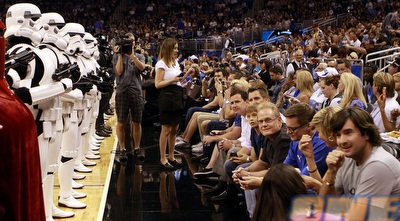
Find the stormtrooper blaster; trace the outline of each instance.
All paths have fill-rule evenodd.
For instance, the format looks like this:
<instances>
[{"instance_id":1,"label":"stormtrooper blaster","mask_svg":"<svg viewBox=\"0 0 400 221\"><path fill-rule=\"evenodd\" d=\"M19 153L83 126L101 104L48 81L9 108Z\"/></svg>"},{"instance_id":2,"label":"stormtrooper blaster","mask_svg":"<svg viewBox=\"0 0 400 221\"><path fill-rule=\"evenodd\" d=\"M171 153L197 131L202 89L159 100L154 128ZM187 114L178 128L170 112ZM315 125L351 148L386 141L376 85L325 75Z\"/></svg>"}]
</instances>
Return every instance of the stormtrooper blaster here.
<instances>
[{"instance_id":1,"label":"stormtrooper blaster","mask_svg":"<svg viewBox=\"0 0 400 221\"><path fill-rule=\"evenodd\" d=\"M62 64L57 68L55 72L52 76L52 79L55 81L59 81L62 79L67 78L71 79L72 83L74 83L78 82L81 77L81 75L79 67L76 63L72 64Z\"/></svg>"},{"instance_id":2,"label":"stormtrooper blaster","mask_svg":"<svg viewBox=\"0 0 400 221\"><path fill-rule=\"evenodd\" d=\"M6 54L5 68L6 72L11 68L16 69L18 69L19 66L23 66L26 68L29 62L33 60L35 56L35 55L31 49L30 48L26 48L25 50L18 52L14 52L10 54Z\"/></svg>"},{"instance_id":3,"label":"stormtrooper blaster","mask_svg":"<svg viewBox=\"0 0 400 221\"><path fill-rule=\"evenodd\" d=\"M36 56L33 51L29 48L25 48L27 49L19 51L14 51L11 53L7 53L6 55L5 66L5 73L6 73L5 77L8 84L11 88L19 88L20 86L21 79L23 79L27 76L27 72L29 64L35 57Z\"/></svg>"},{"instance_id":4,"label":"stormtrooper blaster","mask_svg":"<svg viewBox=\"0 0 400 221\"><path fill-rule=\"evenodd\" d=\"M100 76L93 74L93 71L86 76L85 77L86 80L91 82L92 84L96 85L97 88L100 92L105 93L112 92L113 90L113 85L109 82L103 80Z\"/></svg>"}]
</instances>

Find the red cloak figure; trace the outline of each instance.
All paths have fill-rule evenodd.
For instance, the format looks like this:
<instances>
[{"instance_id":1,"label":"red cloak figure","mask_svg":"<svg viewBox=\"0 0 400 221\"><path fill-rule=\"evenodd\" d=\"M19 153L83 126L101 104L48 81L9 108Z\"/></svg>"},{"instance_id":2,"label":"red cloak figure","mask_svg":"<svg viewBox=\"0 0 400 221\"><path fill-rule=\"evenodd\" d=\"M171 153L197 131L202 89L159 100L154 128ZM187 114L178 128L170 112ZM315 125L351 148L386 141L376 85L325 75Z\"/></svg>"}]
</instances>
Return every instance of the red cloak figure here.
<instances>
[{"instance_id":1,"label":"red cloak figure","mask_svg":"<svg viewBox=\"0 0 400 221\"><path fill-rule=\"evenodd\" d=\"M0 20L0 30L1 34L0 39L0 165L0 221L44 221L45 217L39 151L36 126L35 121L31 112L19 98L11 92L4 77L5 59L5 40L2 34L5 27Z\"/></svg>"}]
</instances>

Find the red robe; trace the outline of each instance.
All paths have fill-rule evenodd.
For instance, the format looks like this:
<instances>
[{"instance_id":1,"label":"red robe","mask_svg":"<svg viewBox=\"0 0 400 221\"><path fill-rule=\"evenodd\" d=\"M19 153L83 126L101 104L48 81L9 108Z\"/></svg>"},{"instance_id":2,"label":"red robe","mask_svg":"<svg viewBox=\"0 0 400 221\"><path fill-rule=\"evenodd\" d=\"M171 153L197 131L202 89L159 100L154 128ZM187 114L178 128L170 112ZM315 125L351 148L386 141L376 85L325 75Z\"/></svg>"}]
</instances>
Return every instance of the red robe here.
<instances>
[{"instance_id":1,"label":"red robe","mask_svg":"<svg viewBox=\"0 0 400 221\"><path fill-rule=\"evenodd\" d=\"M45 221L45 215L43 195L38 141L35 121L31 112L10 90L4 78L4 38L0 37L0 166L0 221ZM0 20L0 28L4 27Z\"/></svg>"}]
</instances>

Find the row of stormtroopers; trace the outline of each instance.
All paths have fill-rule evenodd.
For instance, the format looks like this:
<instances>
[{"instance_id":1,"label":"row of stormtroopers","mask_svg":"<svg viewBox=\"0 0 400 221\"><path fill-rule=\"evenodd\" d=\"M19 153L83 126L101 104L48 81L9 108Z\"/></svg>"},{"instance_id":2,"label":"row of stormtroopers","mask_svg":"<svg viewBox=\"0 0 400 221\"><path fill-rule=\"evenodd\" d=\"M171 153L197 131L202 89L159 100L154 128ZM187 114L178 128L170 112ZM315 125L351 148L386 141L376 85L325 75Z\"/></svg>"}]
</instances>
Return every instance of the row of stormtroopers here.
<instances>
[{"instance_id":1,"label":"row of stormtroopers","mask_svg":"<svg viewBox=\"0 0 400 221\"><path fill-rule=\"evenodd\" d=\"M97 151L103 138L94 133L93 124L98 114L98 104L101 97L96 85L101 85L102 80L96 75L99 67L94 57L96 55L95 42L90 40L94 36L88 35L88 43L84 39L86 34L82 25L75 23L65 23L63 17L57 13L42 13L37 6L29 3L20 3L10 6L7 12L5 37L8 43L7 54L14 54L28 50L32 50L35 56L28 65L23 63L7 71L6 78L11 88L30 109L37 123L37 128L39 145L46 220L53 220L53 217L61 218L72 217L75 213L62 211L53 204L54 175L58 170L58 177L60 184L60 188L57 205L72 208L79 209L86 208L86 204L82 203L78 199L86 197L86 194L75 190L84 186L73 180L85 179L86 175L75 173L74 171L88 173L93 171L86 166L97 165L89 159L100 159Z\"/></svg>"}]
</instances>

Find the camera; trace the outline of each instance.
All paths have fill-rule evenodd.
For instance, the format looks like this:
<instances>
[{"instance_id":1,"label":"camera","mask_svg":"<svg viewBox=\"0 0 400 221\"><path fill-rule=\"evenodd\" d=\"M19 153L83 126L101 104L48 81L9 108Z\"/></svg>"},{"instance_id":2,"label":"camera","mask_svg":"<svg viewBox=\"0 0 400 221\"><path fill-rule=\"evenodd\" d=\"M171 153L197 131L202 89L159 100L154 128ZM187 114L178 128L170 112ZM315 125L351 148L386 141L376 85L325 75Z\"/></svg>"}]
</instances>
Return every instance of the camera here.
<instances>
[{"instance_id":1,"label":"camera","mask_svg":"<svg viewBox=\"0 0 400 221\"><path fill-rule=\"evenodd\" d=\"M119 46L119 51L118 49L117 53L122 54L131 54L132 52L132 47L133 39L129 38L129 36L125 35L121 36L119 36L119 37L115 39L115 45L118 46Z\"/></svg>"}]
</instances>

